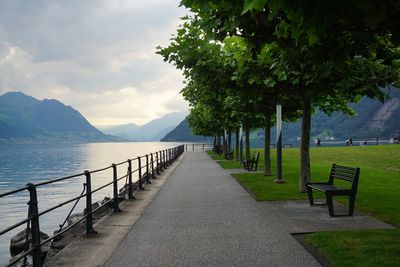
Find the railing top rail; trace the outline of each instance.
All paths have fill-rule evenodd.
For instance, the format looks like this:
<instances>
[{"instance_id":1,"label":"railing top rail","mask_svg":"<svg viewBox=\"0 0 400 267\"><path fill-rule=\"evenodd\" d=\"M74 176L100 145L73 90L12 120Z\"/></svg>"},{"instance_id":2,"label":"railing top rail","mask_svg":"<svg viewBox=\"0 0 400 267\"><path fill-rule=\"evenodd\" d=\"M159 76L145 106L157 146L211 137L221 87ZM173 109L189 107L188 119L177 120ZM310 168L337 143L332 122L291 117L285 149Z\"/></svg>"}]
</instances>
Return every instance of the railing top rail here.
<instances>
[{"instance_id":1,"label":"railing top rail","mask_svg":"<svg viewBox=\"0 0 400 267\"><path fill-rule=\"evenodd\" d=\"M83 173L80 173L72 175L54 179L47 180L42 182L35 183L33 184L37 187L46 185L65 180L79 177L85 175L84 171ZM23 191L28 189L28 185L23 187L8 191L0 194L0 198ZM127 163L130 161L134 161L139 159L146 158L146 155L150 155L154 153L152 153L140 156L120 162L115 164L117 166ZM92 174L104 171L112 168L112 164L110 166L90 171L88 173ZM166 150L162 150L155 152L156 153L161 151L165 151Z\"/></svg>"},{"instance_id":2,"label":"railing top rail","mask_svg":"<svg viewBox=\"0 0 400 267\"><path fill-rule=\"evenodd\" d=\"M128 163L128 160L118 163L115 163L115 166L118 166Z\"/></svg>"},{"instance_id":3,"label":"railing top rail","mask_svg":"<svg viewBox=\"0 0 400 267\"><path fill-rule=\"evenodd\" d=\"M79 177L83 175L84 175L84 173L81 173L77 174L68 176L55 179L53 179L37 183L33 184L37 187L53 183L65 180L74 178Z\"/></svg>"},{"instance_id":4,"label":"railing top rail","mask_svg":"<svg viewBox=\"0 0 400 267\"><path fill-rule=\"evenodd\" d=\"M0 198L3 197L7 196L8 195L14 194L28 189L29 187L27 186L25 186L14 190L8 191L0 194Z\"/></svg>"}]
</instances>

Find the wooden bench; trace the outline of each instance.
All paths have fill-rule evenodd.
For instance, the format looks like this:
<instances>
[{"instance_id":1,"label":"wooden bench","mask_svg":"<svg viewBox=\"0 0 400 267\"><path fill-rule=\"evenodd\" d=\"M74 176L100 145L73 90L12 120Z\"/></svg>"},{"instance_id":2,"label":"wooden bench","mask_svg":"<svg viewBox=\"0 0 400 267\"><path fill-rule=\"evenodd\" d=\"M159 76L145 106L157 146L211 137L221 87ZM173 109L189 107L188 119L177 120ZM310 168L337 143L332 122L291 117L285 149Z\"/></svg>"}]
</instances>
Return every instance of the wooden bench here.
<instances>
[{"instance_id":1,"label":"wooden bench","mask_svg":"<svg viewBox=\"0 0 400 267\"><path fill-rule=\"evenodd\" d=\"M257 171L259 156L259 152L254 152L253 158L249 160L243 160L244 169L248 171Z\"/></svg>"},{"instance_id":2,"label":"wooden bench","mask_svg":"<svg viewBox=\"0 0 400 267\"><path fill-rule=\"evenodd\" d=\"M357 191L360 168L354 168L337 165L333 163L331 170L328 182L322 183L307 183L307 189L310 205L328 205L330 217L345 216L353 216L355 203L356 193ZM344 215L334 215L333 203L332 196L349 196L349 209L348 214ZM325 193L326 197L326 203L318 204L314 203L313 194L312 189ZM337 179L351 183L351 187L345 189L337 186Z\"/></svg>"}]
</instances>

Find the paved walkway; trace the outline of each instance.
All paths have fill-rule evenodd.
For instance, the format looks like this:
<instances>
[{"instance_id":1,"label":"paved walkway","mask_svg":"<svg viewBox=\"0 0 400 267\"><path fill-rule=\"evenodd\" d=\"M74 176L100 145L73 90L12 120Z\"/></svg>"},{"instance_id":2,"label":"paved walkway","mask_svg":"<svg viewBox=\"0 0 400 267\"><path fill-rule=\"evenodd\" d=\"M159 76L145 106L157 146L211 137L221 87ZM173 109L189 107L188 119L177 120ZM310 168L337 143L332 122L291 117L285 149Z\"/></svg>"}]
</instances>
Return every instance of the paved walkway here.
<instances>
[{"instance_id":1,"label":"paved walkway","mask_svg":"<svg viewBox=\"0 0 400 267\"><path fill-rule=\"evenodd\" d=\"M260 203L256 202L231 176L204 153L200 152L186 152L183 159L150 205L122 241L104 266L320 266L318 262L292 237L291 233L338 229L361 228L385 228L391 227L367 216L357 215L351 218L330 218L326 208L310 207L305 201Z\"/></svg>"}]
</instances>

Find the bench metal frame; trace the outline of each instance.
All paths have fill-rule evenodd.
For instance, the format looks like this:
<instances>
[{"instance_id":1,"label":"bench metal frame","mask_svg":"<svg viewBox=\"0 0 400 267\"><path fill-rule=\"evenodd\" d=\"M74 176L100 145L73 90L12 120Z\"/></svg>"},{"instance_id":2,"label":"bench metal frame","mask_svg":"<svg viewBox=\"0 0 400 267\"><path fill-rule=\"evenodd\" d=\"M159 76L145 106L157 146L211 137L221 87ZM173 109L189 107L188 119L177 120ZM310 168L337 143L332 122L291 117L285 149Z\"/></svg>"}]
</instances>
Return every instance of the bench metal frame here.
<instances>
[{"instance_id":1,"label":"bench metal frame","mask_svg":"<svg viewBox=\"0 0 400 267\"><path fill-rule=\"evenodd\" d=\"M230 152L226 152L225 157L226 160L232 160L234 155L234 149Z\"/></svg>"},{"instance_id":2,"label":"bench metal frame","mask_svg":"<svg viewBox=\"0 0 400 267\"><path fill-rule=\"evenodd\" d=\"M358 187L358 181L360 172L360 168L355 168L342 166L333 164L331 170L328 182L322 183L307 183L307 189L310 205L328 205L330 217L349 216L353 216L357 189ZM349 196L349 209L348 214L339 215L335 215L333 205L333 196ZM313 194L312 189L325 193L326 197L326 203L314 203ZM334 186L334 180L336 179L344 180L351 183L351 188L347 189L344 189Z\"/></svg>"},{"instance_id":3,"label":"bench metal frame","mask_svg":"<svg viewBox=\"0 0 400 267\"><path fill-rule=\"evenodd\" d=\"M257 171L258 163L260 152L256 152L258 151L254 152L253 158L249 160L243 160L244 169L248 171Z\"/></svg>"}]
</instances>

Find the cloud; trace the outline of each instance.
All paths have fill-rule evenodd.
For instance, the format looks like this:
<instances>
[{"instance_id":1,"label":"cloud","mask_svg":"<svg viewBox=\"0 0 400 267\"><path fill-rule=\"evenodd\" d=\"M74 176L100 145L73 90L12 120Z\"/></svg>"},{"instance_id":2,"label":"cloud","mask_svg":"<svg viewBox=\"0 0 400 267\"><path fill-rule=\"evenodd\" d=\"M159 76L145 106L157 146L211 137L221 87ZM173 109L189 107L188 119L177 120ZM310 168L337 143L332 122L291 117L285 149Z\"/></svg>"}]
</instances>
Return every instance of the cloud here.
<instances>
[{"instance_id":1,"label":"cloud","mask_svg":"<svg viewBox=\"0 0 400 267\"><path fill-rule=\"evenodd\" d=\"M94 124L112 124L133 122L142 123L169 112L187 110L187 106L179 94L182 87L181 75L174 67L163 62L161 57L155 54L155 46L167 44L171 34L175 33L180 17L188 12L178 6L179 0L157 0L137 1L109 0L87 1L73 0L65 1L61 0L53 1L40 0L32 1L15 0L0 2L0 94L9 91L21 91L38 98L55 98L77 109Z\"/></svg>"}]
</instances>

